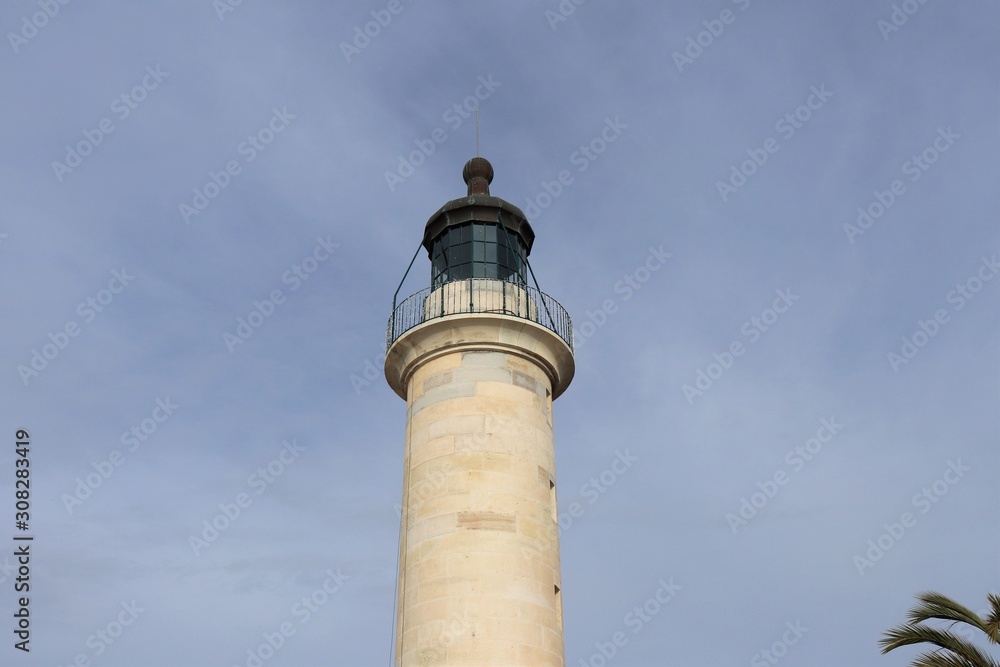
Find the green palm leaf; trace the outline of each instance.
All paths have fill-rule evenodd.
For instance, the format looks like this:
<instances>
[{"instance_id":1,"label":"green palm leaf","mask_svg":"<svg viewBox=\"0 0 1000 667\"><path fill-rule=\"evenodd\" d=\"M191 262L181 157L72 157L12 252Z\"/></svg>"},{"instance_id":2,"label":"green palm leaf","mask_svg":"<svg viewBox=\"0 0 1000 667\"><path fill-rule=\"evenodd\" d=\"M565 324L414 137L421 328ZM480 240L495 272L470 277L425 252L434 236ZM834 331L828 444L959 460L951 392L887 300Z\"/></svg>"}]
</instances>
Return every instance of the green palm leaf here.
<instances>
[{"instance_id":1,"label":"green palm leaf","mask_svg":"<svg viewBox=\"0 0 1000 667\"><path fill-rule=\"evenodd\" d=\"M977 667L1000 667L992 658L970 642L948 631L917 624L907 624L889 630L880 642L883 647L882 654L902 646L921 643L930 643L953 653Z\"/></svg>"},{"instance_id":2,"label":"green palm leaf","mask_svg":"<svg viewBox=\"0 0 1000 667\"><path fill-rule=\"evenodd\" d=\"M932 619L963 622L973 626L987 633L986 624L976 613L955 601L939 593L930 591L922 593L917 596L922 602L908 612L908 617L911 623L916 623Z\"/></svg>"},{"instance_id":3,"label":"green palm leaf","mask_svg":"<svg viewBox=\"0 0 1000 667\"><path fill-rule=\"evenodd\" d=\"M948 629L943 629L923 624L927 621L935 620L966 624L983 632L992 643L1000 643L1000 595L991 593L988 597L991 607L990 613L984 618L957 602L939 593L928 591L917 595L919 603L907 613L908 622L887 631L879 641L883 654L900 647L915 644L930 644L938 648L920 655L913 663L913 667L1000 667L1000 663L974 644Z\"/></svg>"},{"instance_id":4,"label":"green palm leaf","mask_svg":"<svg viewBox=\"0 0 1000 667\"><path fill-rule=\"evenodd\" d=\"M913 667L977 667L973 664L953 654L937 652L923 653L913 662Z\"/></svg>"},{"instance_id":5,"label":"green palm leaf","mask_svg":"<svg viewBox=\"0 0 1000 667\"><path fill-rule=\"evenodd\" d=\"M991 610L986 619L986 632L988 636L993 643L1000 644L1000 594L992 593L988 595L988 599L991 606Z\"/></svg>"}]
</instances>

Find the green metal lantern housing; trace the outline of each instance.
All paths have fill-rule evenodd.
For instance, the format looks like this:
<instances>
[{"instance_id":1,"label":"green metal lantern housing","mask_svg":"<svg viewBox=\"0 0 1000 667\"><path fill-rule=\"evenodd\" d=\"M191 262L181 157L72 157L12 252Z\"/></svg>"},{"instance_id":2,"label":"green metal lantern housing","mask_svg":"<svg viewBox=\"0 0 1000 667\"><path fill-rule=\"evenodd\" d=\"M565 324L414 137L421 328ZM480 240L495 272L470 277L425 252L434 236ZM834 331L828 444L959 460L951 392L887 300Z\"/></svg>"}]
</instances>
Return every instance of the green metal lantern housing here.
<instances>
[{"instance_id":1,"label":"green metal lantern housing","mask_svg":"<svg viewBox=\"0 0 1000 667\"><path fill-rule=\"evenodd\" d=\"M467 162L463 171L463 177L468 186L468 196L448 202L430 217L425 228L423 244L431 261L431 287L435 288L452 281L473 278L497 279L523 285L527 284L527 257L534 239L534 233L521 210L500 198L489 196L489 185L493 177L493 168L486 159L478 157Z\"/></svg>"}]
</instances>

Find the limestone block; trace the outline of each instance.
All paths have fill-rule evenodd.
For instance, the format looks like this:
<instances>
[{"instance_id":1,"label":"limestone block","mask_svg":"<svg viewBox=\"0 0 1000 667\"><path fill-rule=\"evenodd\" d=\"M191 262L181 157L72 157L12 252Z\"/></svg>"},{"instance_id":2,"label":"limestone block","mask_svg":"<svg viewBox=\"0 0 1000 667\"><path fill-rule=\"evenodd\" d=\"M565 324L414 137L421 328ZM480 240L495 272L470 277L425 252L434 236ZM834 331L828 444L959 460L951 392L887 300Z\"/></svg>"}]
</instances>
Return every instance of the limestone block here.
<instances>
[{"instance_id":1,"label":"limestone block","mask_svg":"<svg viewBox=\"0 0 1000 667\"><path fill-rule=\"evenodd\" d=\"M454 453L454 443L455 439L453 435L433 437L426 442L416 447L412 447L410 451L410 463L413 468L418 468L431 459Z\"/></svg>"},{"instance_id":2,"label":"limestone block","mask_svg":"<svg viewBox=\"0 0 1000 667\"><path fill-rule=\"evenodd\" d=\"M429 427L429 435L431 439L447 435L465 434L479 432L483 432L485 428L485 416L480 414L478 415L458 415L432 422Z\"/></svg>"},{"instance_id":3,"label":"limestone block","mask_svg":"<svg viewBox=\"0 0 1000 667\"><path fill-rule=\"evenodd\" d=\"M508 369L508 359L510 355L503 352L472 350L461 353L461 363L464 368L481 368L504 369Z\"/></svg>"}]
</instances>

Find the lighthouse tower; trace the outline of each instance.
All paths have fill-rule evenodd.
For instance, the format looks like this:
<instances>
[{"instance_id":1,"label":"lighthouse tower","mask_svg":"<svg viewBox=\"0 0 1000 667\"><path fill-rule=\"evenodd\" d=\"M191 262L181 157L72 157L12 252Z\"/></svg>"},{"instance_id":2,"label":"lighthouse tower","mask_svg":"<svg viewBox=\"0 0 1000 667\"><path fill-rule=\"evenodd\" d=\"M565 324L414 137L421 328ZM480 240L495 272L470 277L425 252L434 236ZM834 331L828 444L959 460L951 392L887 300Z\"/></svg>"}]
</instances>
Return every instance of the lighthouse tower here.
<instances>
[{"instance_id":1,"label":"lighthouse tower","mask_svg":"<svg viewBox=\"0 0 1000 667\"><path fill-rule=\"evenodd\" d=\"M462 170L469 194L444 204L426 223L422 244L431 261L431 286L395 304L388 324L385 375L390 386L407 404L402 512L397 591L394 664L399 667L446 666L564 667L564 652L553 430L552 401L566 390L574 374L572 327L568 314L556 301L527 284L533 274L527 260L535 235L520 209L488 192L494 170L487 160L476 156Z\"/></svg>"}]
</instances>

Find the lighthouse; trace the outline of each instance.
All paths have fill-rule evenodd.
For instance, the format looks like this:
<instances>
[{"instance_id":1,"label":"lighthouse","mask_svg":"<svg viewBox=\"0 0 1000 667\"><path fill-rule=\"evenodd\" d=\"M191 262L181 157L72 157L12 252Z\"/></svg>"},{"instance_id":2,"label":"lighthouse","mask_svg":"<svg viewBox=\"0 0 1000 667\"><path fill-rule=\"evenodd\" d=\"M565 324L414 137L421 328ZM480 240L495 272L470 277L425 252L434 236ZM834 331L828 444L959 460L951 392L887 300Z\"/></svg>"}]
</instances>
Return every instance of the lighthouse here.
<instances>
[{"instance_id":1,"label":"lighthouse","mask_svg":"<svg viewBox=\"0 0 1000 667\"><path fill-rule=\"evenodd\" d=\"M387 326L385 376L393 391L406 401L403 489L396 603L394 664L398 667L449 666L561 667L565 665L552 404L569 386L575 371L571 320L562 305L538 289L528 258L536 235L520 209L489 193L494 169L484 157L474 157L462 169L468 195L445 203L427 222L418 254L425 249L431 264L430 286L394 304Z\"/></svg>"}]
</instances>

